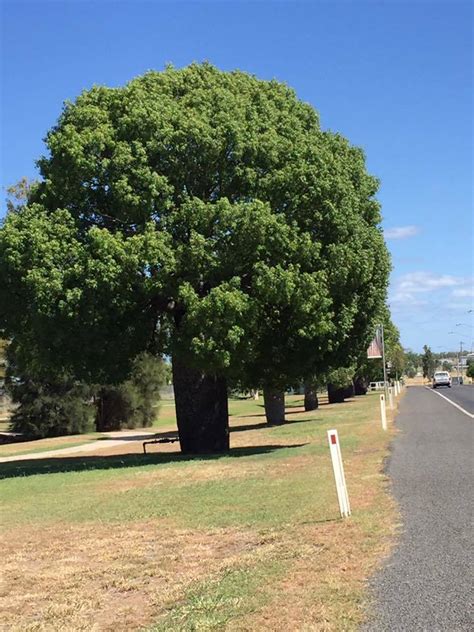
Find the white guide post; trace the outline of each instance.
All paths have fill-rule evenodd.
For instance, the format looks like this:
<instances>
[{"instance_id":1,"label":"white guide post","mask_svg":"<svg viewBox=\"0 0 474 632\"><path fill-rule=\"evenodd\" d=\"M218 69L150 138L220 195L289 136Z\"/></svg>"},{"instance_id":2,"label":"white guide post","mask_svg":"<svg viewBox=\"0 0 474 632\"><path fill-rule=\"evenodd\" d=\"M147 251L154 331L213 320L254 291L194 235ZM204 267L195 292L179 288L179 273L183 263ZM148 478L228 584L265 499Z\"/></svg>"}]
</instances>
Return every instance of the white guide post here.
<instances>
[{"instance_id":1,"label":"white guide post","mask_svg":"<svg viewBox=\"0 0 474 632\"><path fill-rule=\"evenodd\" d=\"M341 517L348 517L351 513L345 478L341 453L337 430L333 429L327 431L329 445L337 493Z\"/></svg>"},{"instance_id":2,"label":"white guide post","mask_svg":"<svg viewBox=\"0 0 474 632\"><path fill-rule=\"evenodd\" d=\"M392 410L394 409L393 392L393 388L391 387L390 386L388 390L389 398L389 402L390 410Z\"/></svg>"},{"instance_id":3,"label":"white guide post","mask_svg":"<svg viewBox=\"0 0 474 632\"><path fill-rule=\"evenodd\" d=\"M382 428L387 431L386 410L385 397L383 393L380 396L380 406L381 418Z\"/></svg>"},{"instance_id":4,"label":"white guide post","mask_svg":"<svg viewBox=\"0 0 474 632\"><path fill-rule=\"evenodd\" d=\"M394 385L393 388L394 392L394 396L397 397L399 393L398 388L398 381L394 381Z\"/></svg>"},{"instance_id":5,"label":"white guide post","mask_svg":"<svg viewBox=\"0 0 474 632\"><path fill-rule=\"evenodd\" d=\"M398 395L400 395L401 391L401 385L400 381L397 381Z\"/></svg>"}]
</instances>

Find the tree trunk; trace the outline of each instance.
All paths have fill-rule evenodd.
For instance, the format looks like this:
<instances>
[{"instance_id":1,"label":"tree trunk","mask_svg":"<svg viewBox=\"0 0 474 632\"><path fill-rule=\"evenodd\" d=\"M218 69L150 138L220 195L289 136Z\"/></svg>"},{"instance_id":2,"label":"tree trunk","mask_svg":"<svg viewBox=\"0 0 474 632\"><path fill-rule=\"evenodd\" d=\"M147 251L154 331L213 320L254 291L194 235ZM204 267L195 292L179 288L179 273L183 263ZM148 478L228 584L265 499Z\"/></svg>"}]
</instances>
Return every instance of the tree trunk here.
<instances>
[{"instance_id":1,"label":"tree trunk","mask_svg":"<svg viewBox=\"0 0 474 632\"><path fill-rule=\"evenodd\" d=\"M335 403L340 403L344 402L344 397L345 389L338 387L330 383L327 385L328 393L328 400L330 404Z\"/></svg>"},{"instance_id":2,"label":"tree trunk","mask_svg":"<svg viewBox=\"0 0 474 632\"><path fill-rule=\"evenodd\" d=\"M352 382L344 388L344 397L345 399L355 397L355 390L354 383Z\"/></svg>"},{"instance_id":3,"label":"tree trunk","mask_svg":"<svg viewBox=\"0 0 474 632\"><path fill-rule=\"evenodd\" d=\"M229 450L228 401L226 380L222 377L206 374L198 370L186 366L177 359L173 357L173 382L175 398L175 405L181 450L183 454L200 454L221 453Z\"/></svg>"},{"instance_id":4,"label":"tree trunk","mask_svg":"<svg viewBox=\"0 0 474 632\"><path fill-rule=\"evenodd\" d=\"M127 420L127 408L123 397L119 390L113 387L105 387L100 390L96 403L97 408L95 421L96 431L101 432L116 431L121 429Z\"/></svg>"},{"instance_id":5,"label":"tree trunk","mask_svg":"<svg viewBox=\"0 0 474 632\"><path fill-rule=\"evenodd\" d=\"M285 398L283 390L277 388L264 386L263 391L265 412L266 414L267 423L271 425L279 425L285 423Z\"/></svg>"},{"instance_id":6,"label":"tree trunk","mask_svg":"<svg viewBox=\"0 0 474 632\"><path fill-rule=\"evenodd\" d=\"M368 387L366 382L364 378L360 376L359 376L354 379L354 383L355 395L357 396L364 395L367 393Z\"/></svg>"},{"instance_id":7,"label":"tree trunk","mask_svg":"<svg viewBox=\"0 0 474 632\"><path fill-rule=\"evenodd\" d=\"M305 382L304 391L304 403L305 411L310 411L318 409L319 404L316 387L313 385Z\"/></svg>"}]
</instances>

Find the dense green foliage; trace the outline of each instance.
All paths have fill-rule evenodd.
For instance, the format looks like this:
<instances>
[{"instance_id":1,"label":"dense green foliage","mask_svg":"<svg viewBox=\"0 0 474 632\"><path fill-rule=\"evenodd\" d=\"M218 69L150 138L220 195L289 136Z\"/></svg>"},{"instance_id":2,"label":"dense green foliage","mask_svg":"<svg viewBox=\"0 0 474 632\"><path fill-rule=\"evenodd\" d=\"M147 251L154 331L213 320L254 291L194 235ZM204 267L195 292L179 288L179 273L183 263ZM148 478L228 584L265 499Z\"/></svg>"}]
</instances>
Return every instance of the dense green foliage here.
<instances>
[{"instance_id":1,"label":"dense green foliage","mask_svg":"<svg viewBox=\"0 0 474 632\"><path fill-rule=\"evenodd\" d=\"M147 427L152 425L158 411L157 407L160 397L160 388L164 384L166 368L162 360L146 353L142 353L133 360L130 378L118 385L103 386L98 390L96 424L97 430L117 430L123 428Z\"/></svg>"},{"instance_id":2,"label":"dense green foliage","mask_svg":"<svg viewBox=\"0 0 474 632\"><path fill-rule=\"evenodd\" d=\"M406 360L405 352L400 342L400 336L399 331L392 321L388 307L385 304L379 312L379 323L383 325L384 331L385 359L387 366L387 379L396 379L404 373ZM367 358L367 353L365 348L357 361L356 377L362 378L366 383L383 380L383 364L382 359ZM375 332L375 328L371 333L371 340Z\"/></svg>"},{"instance_id":3,"label":"dense green foliage","mask_svg":"<svg viewBox=\"0 0 474 632\"><path fill-rule=\"evenodd\" d=\"M327 376L327 382L331 384L336 388L344 388L350 385L352 381L354 374L354 367L343 368L345 367L340 367L329 372Z\"/></svg>"},{"instance_id":4,"label":"dense green foliage","mask_svg":"<svg viewBox=\"0 0 474 632\"><path fill-rule=\"evenodd\" d=\"M83 433L91 430L92 412L90 403L91 389L81 383L76 383L68 377L51 381L28 379L10 383L9 388L13 402L19 405L12 414L10 427L12 431L21 433L27 438L31 439Z\"/></svg>"},{"instance_id":5,"label":"dense green foliage","mask_svg":"<svg viewBox=\"0 0 474 632\"><path fill-rule=\"evenodd\" d=\"M96 430L117 430L125 427L130 428L150 426L156 417L161 388L165 378L165 368L161 359L146 353L141 354L134 359L129 377L123 382L117 385L106 386L90 385L58 373L47 374L42 369L40 359L34 355L34 347L30 347L27 354L15 341L9 348L9 357L7 383L9 392L16 407L11 419L11 430L22 433L24 437L32 439L82 433L91 430L94 416L93 400L96 405Z\"/></svg>"},{"instance_id":6,"label":"dense green foliage","mask_svg":"<svg viewBox=\"0 0 474 632\"><path fill-rule=\"evenodd\" d=\"M405 356L405 360L406 366L405 371L408 377L412 378L416 376L418 370L422 363L421 360L421 355L412 351L409 349L404 349Z\"/></svg>"}]
</instances>

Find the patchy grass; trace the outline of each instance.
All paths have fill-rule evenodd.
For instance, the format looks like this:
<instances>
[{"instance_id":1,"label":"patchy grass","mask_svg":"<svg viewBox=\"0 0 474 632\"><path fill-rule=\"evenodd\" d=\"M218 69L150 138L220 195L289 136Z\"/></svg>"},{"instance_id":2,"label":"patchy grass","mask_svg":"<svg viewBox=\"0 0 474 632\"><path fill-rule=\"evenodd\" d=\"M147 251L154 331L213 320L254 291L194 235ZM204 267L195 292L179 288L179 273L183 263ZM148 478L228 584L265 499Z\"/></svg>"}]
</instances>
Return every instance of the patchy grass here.
<instances>
[{"instance_id":1,"label":"patchy grass","mask_svg":"<svg viewBox=\"0 0 474 632\"><path fill-rule=\"evenodd\" d=\"M393 427L386 434L380 428L378 395L370 395L338 405L324 405L310 414L300 409L301 396L288 397L287 425L268 428L264 423L262 401L231 400L231 454L190 459L180 455L174 443L157 446L149 456L140 455L141 444L119 446L100 456L79 456L0 464L2 506L1 525L5 583L0 595L0 609L7 613L12 630L192 630L353 630L364 618L366 580L389 549L397 515L387 492L382 466ZM339 516L325 431L338 428L353 516L344 522ZM159 412L163 427L173 428L174 409L165 407Z\"/></svg>"}]
</instances>

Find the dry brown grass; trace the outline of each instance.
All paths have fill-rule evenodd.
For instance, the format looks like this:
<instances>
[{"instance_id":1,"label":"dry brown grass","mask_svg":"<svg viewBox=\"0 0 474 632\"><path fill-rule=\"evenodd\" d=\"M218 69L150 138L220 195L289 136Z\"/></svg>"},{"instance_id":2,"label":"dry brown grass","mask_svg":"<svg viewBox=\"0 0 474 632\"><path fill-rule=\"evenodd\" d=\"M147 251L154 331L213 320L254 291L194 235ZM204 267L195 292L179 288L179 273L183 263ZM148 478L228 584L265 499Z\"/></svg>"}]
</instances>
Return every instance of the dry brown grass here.
<instances>
[{"instance_id":1,"label":"dry brown grass","mask_svg":"<svg viewBox=\"0 0 474 632\"><path fill-rule=\"evenodd\" d=\"M41 529L28 528L8 533L2 546L2 555L6 562L3 569L3 584L0 594L0 610L8 622L8 631L50 630L124 630L137 629L151 622L156 615L183 593L192 582L240 559L245 553L258 545L258 536L254 533L237 530L216 530L205 532L177 529L164 522L137 524L101 529L96 525L79 526L57 525Z\"/></svg>"}]
</instances>

